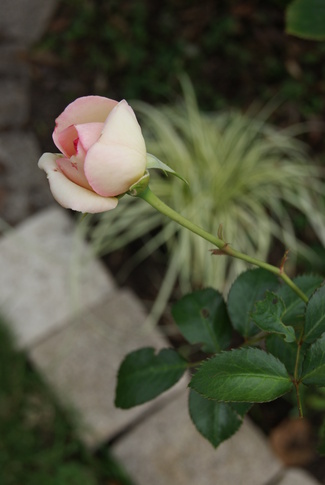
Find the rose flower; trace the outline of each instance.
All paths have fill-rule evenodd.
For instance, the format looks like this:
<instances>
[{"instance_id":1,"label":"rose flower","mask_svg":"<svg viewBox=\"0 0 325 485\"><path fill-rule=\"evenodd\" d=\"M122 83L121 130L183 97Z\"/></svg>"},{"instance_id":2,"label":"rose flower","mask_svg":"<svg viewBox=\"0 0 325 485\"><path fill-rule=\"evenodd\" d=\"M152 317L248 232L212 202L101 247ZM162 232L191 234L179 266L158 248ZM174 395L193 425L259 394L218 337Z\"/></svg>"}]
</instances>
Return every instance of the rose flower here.
<instances>
[{"instance_id":1,"label":"rose flower","mask_svg":"<svg viewBox=\"0 0 325 485\"><path fill-rule=\"evenodd\" d=\"M146 168L146 148L140 127L132 109L125 100L119 102L99 96L88 96L79 98L67 106L63 112L56 120L56 125L53 135L53 141L62 154L44 153L38 162L38 166L46 172L48 177L52 194L60 205L80 212L99 213L115 208L118 202L118 196L123 194L144 175Z\"/></svg>"}]
</instances>

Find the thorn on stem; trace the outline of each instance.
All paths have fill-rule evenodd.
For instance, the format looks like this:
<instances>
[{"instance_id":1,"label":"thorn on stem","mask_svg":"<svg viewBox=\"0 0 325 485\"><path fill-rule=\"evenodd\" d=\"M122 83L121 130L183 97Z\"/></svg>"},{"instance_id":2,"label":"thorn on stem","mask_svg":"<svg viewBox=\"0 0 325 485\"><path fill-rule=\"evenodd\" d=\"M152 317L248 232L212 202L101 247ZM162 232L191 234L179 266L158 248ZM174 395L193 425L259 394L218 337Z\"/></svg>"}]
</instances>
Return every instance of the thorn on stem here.
<instances>
[{"instance_id":1,"label":"thorn on stem","mask_svg":"<svg viewBox=\"0 0 325 485\"><path fill-rule=\"evenodd\" d=\"M222 249L210 249L211 254L214 255L227 255L227 252L225 250L229 245L229 243L225 243L225 244Z\"/></svg>"},{"instance_id":2,"label":"thorn on stem","mask_svg":"<svg viewBox=\"0 0 325 485\"><path fill-rule=\"evenodd\" d=\"M283 274L284 272L284 266L288 258L289 250L286 250L281 260L279 270L280 268L280 274Z\"/></svg>"}]
</instances>

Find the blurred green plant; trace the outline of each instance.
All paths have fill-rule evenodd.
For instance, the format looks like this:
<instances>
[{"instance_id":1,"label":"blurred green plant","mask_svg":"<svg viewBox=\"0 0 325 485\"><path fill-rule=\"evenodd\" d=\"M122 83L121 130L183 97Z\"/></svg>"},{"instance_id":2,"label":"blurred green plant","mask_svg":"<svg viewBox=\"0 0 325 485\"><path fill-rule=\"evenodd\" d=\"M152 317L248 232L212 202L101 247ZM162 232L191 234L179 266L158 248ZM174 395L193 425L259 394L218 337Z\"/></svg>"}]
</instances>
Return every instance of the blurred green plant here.
<instances>
[{"instance_id":1,"label":"blurred green plant","mask_svg":"<svg viewBox=\"0 0 325 485\"><path fill-rule=\"evenodd\" d=\"M188 187L176 178L152 174L150 185L152 191L166 203L188 219L216 235L222 232L224 239L243 252L264 260L269 256L279 264L283 254L269 255L271 244L275 239L282 243L282 248L290 249L289 264L294 265L297 254L301 254L316 261L317 257L296 235L293 219L298 214L302 214L321 242L325 246L325 215L323 197L325 186L319 167L309 158L306 146L297 139L296 135L304 127L296 125L280 131L266 121L273 108L268 106L258 112L254 107L246 114L234 111L214 113L200 113L191 83L184 77L183 82L184 100L178 105L155 108L143 102L134 102L133 106L142 121L148 150L183 176L189 183ZM204 286L212 286L222 291L226 290L237 275L247 267L243 261L216 256L211 256L209 244L171 221L138 200L126 197L121 199L117 208L96 218L96 226L92 227L92 218L84 219L84 224L90 224L89 236L97 254L103 255L123 247L137 239L142 239L142 246L125 265L124 269L128 271L160 247L168 248L168 267L152 313L160 316L177 280L182 293Z\"/></svg>"},{"instance_id":2,"label":"blurred green plant","mask_svg":"<svg viewBox=\"0 0 325 485\"><path fill-rule=\"evenodd\" d=\"M0 315L0 481L1 485L95 485L106 484L110 478L122 485L131 485L131 481L127 478L125 473L120 467L110 456L107 450L101 450L100 456L93 456L83 446L75 435L77 425L75 415L60 408L56 402L54 397L38 375L30 366L24 354L16 351L12 339L7 330L6 324Z\"/></svg>"}]
</instances>

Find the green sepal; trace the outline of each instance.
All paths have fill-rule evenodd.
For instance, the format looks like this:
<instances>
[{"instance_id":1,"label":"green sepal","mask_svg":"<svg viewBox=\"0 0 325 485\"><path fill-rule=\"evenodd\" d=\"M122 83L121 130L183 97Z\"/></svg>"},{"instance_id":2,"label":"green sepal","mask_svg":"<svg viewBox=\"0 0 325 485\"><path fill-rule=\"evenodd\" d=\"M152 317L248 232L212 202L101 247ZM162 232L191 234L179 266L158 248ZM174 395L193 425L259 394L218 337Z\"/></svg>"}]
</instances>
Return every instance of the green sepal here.
<instances>
[{"instance_id":1,"label":"green sepal","mask_svg":"<svg viewBox=\"0 0 325 485\"><path fill-rule=\"evenodd\" d=\"M145 174L136 182L130 187L127 193L132 196L136 197L141 193L148 187L150 179L150 175L148 171L146 170Z\"/></svg>"},{"instance_id":2,"label":"green sepal","mask_svg":"<svg viewBox=\"0 0 325 485\"><path fill-rule=\"evenodd\" d=\"M151 169L158 169L163 171L166 175L169 173L177 177L182 180L182 181L188 185L189 185L186 179L176 172L166 164L153 155L148 153L147 154L147 164L146 166L148 170Z\"/></svg>"}]
</instances>

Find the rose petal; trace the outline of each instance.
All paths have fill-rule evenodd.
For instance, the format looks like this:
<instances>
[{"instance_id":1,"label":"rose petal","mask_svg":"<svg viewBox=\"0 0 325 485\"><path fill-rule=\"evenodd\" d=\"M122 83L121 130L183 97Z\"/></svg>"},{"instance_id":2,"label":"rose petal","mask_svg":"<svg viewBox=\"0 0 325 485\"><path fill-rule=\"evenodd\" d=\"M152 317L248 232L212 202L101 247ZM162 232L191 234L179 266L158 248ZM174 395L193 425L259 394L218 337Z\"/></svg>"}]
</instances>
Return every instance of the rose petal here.
<instances>
[{"instance_id":1,"label":"rose petal","mask_svg":"<svg viewBox=\"0 0 325 485\"><path fill-rule=\"evenodd\" d=\"M138 180L142 177L145 171L145 164L142 156L136 151L124 146L116 146L112 145L108 146L97 142L88 152L85 161L84 167L86 178L94 191L102 196L116 196L124 193Z\"/></svg>"},{"instance_id":2,"label":"rose petal","mask_svg":"<svg viewBox=\"0 0 325 485\"><path fill-rule=\"evenodd\" d=\"M61 145L58 136L65 129L72 125L95 122L105 122L109 114L118 103L114 100L99 96L86 96L77 99L68 105L58 118L56 120L56 127L53 133L53 140L56 146L61 150Z\"/></svg>"},{"instance_id":3,"label":"rose petal","mask_svg":"<svg viewBox=\"0 0 325 485\"><path fill-rule=\"evenodd\" d=\"M104 125L102 135L99 141L105 144L115 144L129 147L138 151L144 156L146 152L146 148L142 133L141 128L132 109L125 100L122 100L110 113Z\"/></svg>"},{"instance_id":4,"label":"rose petal","mask_svg":"<svg viewBox=\"0 0 325 485\"><path fill-rule=\"evenodd\" d=\"M75 127L72 125L65 129L60 133L56 133L56 141L55 143L58 149L68 158L76 153L75 140L78 139L78 133Z\"/></svg>"},{"instance_id":5,"label":"rose petal","mask_svg":"<svg viewBox=\"0 0 325 485\"><path fill-rule=\"evenodd\" d=\"M94 123L79 124L75 125L78 135L79 140L82 146L86 153L92 145L97 142L101 135L105 123L98 122L98 123L92 122Z\"/></svg>"},{"instance_id":6,"label":"rose petal","mask_svg":"<svg viewBox=\"0 0 325 485\"><path fill-rule=\"evenodd\" d=\"M57 158L56 162L60 169L63 174L69 179L76 184L89 190L93 190L92 189L85 176L83 168L83 163L84 157L79 158L78 156L74 156L68 159L63 157Z\"/></svg>"},{"instance_id":7,"label":"rose petal","mask_svg":"<svg viewBox=\"0 0 325 485\"><path fill-rule=\"evenodd\" d=\"M98 213L107 211L115 208L119 200L115 198L109 198L103 197L89 190L79 186L69 180L60 170L56 163L58 156L57 154L46 153L43 154L38 163L39 168L43 169L47 174L49 180L51 192L56 201L63 207L86 213Z\"/></svg>"},{"instance_id":8,"label":"rose petal","mask_svg":"<svg viewBox=\"0 0 325 485\"><path fill-rule=\"evenodd\" d=\"M105 123L102 135L97 142L91 147L87 153L84 164L84 169L87 180L95 192L103 196L114 196L119 195L127 191L129 187L143 176L146 168L146 148L142 133L133 111L125 101L121 101L113 110Z\"/></svg>"}]
</instances>

